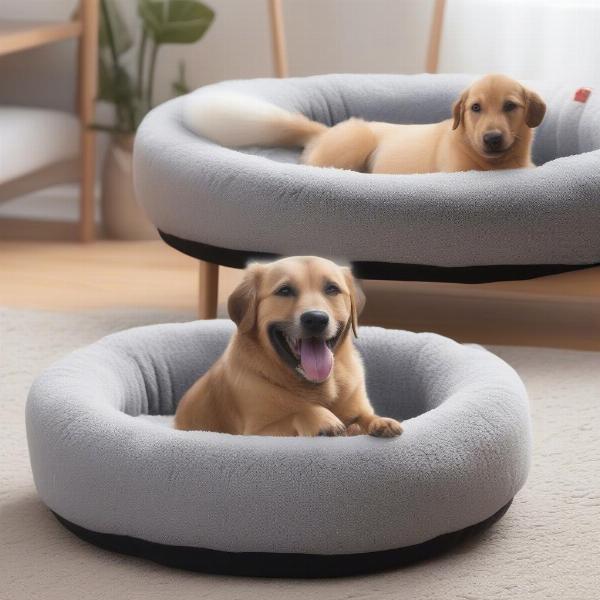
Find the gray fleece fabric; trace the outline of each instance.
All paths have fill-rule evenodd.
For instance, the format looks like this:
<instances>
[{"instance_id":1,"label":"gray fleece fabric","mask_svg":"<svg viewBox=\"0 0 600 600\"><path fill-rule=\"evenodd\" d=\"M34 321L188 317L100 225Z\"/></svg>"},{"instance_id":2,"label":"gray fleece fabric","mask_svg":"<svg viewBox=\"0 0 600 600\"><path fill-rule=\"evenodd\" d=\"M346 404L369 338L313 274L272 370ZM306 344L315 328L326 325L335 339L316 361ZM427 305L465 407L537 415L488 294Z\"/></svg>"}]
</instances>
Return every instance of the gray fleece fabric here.
<instances>
[{"instance_id":1,"label":"gray fleece fabric","mask_svg":"<svg viewBox=\"0 0 600 600\"><path fill-rule=\"evenodd\" d=\"M507 503L524 484L530 463L531 439L528 403L524 386L512 368L481 347L461 345L438 335L361 327L357 344L365 361L369 397L379 413L405 420L405 432L396 439L378 439L367 436L344 438L281 438L178 431L164 425L164 415L172 415L182 394L222 353L234 328L232 322L219 320L143 327L112 335L63 359L40 375L31 389L26 408L27 434L35 485L45 505L63 517L92 531L131 536L159 543L231 551L337 554L367 552L413 545L485 520Z\"/></svg>"},{"instance_id":2,"label":"gray fleece fabric","mask_svg":"<svg viewBox=\"0 0 600 600\"><path fill-rule=\"evenodd\" d=\"M585 104L574 100L575 87L537 82L523 82L540 93L548 105L547 117L536 131L533 156L538 168L502 171L400 175L377 175L298 165L298 152L281 149L228 149L201 138L186 129L181 121L182 97L155 108L146 116L135 139L134 174L138 199L157 228L178 237L228 249L289 255L316 254L353 261L375 261L447 267L489 265L591 264L600 262L600 91L594 90ZM200 95L215 90L233 90L261 98L331 125L353 116L396 123L429 123L449 118L452 103L474 78L460 75L329 75L281 80L269 79L224 82L192 92Z\"/></svg>"}]
</instances>

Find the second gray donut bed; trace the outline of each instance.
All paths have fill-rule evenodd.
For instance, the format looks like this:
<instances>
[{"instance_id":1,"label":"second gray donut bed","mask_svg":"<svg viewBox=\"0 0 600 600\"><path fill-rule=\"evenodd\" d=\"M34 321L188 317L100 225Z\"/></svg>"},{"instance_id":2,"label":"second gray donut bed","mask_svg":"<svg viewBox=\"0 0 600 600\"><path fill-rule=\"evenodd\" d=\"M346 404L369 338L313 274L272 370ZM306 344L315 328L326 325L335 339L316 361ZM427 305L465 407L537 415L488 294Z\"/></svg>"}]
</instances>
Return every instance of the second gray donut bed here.
<instances>
[{"instance_id":1,"label":"second gray donut bed","mask_svg":"<svg viewBox=\"0 0 600 600\"><path fill-rule=\"evenodd\" d=\"M242 267L250 256L308 254L340 257L353 262L360 277L477 282L530 277L600 263L600 92L593 91L586 103L574 101L575 86L537 82L523 82L540 93L548 105L547 114L534 139L533 156L538 168L502 171L415 175L376 175L298 165L298 152L278 148L235 150L221 147L188 131L181 122L181 110L186 98L177 98L152 110L143 122L136 137L134 162L137 196L166 242L192 256L220 264ZM331 75L283 80L267 79L223 82L192 92L199 95L216 89L236 91L263 99L331 125L353 116L399 123L435 122L449 117L452 103L473 78L460 75Z\"/></svg>"},{"instance_id":2,"label":"second gray donut bed","mask_svg":"<svg viewBox=\"0 0 600 600\"><path fill-rule=\"evenodd\" d=\"M350 574L384 568L431 555L463 538L465 532L499 519L526 480L532 450L527 396L520 378L505 362L480 347L464 346L441 336L361 327L357 345L365 361L368 393L378 413L405 420L405 433L390 440L362 436L343 438L281 438L180 431L164 426L162 415L173 415L181 395L221 355L235 326L229 321L202 321L193 323L150 326L114 334L61 360L38 378L30 391L26 412L29 451L35 483L43 502L77 535L100 546L188 569L250 575L320 576Z\"/></svg>"}]
</instances>

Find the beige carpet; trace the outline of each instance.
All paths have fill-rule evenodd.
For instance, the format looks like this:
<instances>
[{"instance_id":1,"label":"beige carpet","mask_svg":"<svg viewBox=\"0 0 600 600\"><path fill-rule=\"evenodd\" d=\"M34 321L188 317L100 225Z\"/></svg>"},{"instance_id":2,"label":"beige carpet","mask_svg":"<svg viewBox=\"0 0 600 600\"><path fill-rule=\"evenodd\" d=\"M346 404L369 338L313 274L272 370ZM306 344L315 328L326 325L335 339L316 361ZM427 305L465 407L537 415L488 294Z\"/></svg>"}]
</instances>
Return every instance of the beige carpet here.
<instances>
[{"instance_id":1,"label":"beige carpet","mask_svg":"<svg viewBox=\"0 0 600 600\"><path fill-rule=\"evenodd\" d=\"M408 599L517 600L528 599L593 600L600 597L600 353L518 348L496 348L497 353L514 366L523 377L530 393L535 427L535 458L529 481L505 517L491 529L449 555L395 572L340 580L303 581L226 578L176 571L148 562L106 552L82 542L61 527L38 500L30 474L22 413L28 388L35 374L65 352L115 330L146 323L186 319L186 315L144 312L101 312L70 314L7 310L0 312L0 600L128 599L281 599Z\"/></svg>"}]
</instances>

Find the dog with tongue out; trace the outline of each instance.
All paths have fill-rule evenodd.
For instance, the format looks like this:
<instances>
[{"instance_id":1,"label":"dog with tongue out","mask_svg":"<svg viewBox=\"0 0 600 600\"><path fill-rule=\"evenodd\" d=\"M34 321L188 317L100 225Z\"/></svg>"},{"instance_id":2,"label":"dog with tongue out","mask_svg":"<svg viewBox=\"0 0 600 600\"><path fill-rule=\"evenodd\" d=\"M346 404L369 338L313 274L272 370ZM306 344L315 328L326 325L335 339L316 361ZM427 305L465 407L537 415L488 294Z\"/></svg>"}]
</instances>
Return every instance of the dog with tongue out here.
<instances>
[{"instance_id":1,"label":"dog with tongue out","mask_svg":"<svg viewBox=\"0 0 600 600\"><path fill-rule=\"evenodd\" d=\"M174 425L181 430L199 430L247 435L298 436L365 434L381 437L394 437L402 432L401 424L393 419L376 415L367 397L363 365L352 339L357 333L357 319L364 305L364 296L348 268L319 257L306 256L285 258L271 263L253 263L247 267L242 281L229 297L228 311L237 328L222 356L186 393L178 404Z\"/></svg>"}]
</instances>

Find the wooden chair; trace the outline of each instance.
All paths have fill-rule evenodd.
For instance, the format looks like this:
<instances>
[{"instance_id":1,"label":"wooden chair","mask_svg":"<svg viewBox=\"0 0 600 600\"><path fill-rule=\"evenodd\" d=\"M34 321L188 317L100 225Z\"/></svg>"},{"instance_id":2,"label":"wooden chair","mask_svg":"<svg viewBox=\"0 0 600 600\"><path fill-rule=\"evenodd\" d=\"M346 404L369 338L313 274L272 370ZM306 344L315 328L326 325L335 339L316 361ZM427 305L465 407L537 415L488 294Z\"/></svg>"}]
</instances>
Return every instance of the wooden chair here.
<instances>
[{"instance_id":1,"label":"wooden chair","mask_svg":"<svg viewBox=\"0 0 600 600\"><path fill-rule=\"evenodd\" d=\"M72 181L77 171L80 182L80 215L78 227L78 237L83 242L93 241L95 237L94 206L95 160L95 133L90 127L94 119L97 73L98 15L98 0L80 0L79 6L72 21L58 22L0 21L0 56L6 55L70 39L78 39L78 107L80 126L80 155L76 161L61 161L3 183L0 187L0 201L52 185Z\"/></svg>"}]
</instances>

